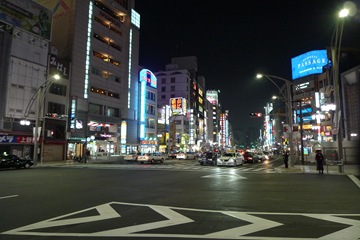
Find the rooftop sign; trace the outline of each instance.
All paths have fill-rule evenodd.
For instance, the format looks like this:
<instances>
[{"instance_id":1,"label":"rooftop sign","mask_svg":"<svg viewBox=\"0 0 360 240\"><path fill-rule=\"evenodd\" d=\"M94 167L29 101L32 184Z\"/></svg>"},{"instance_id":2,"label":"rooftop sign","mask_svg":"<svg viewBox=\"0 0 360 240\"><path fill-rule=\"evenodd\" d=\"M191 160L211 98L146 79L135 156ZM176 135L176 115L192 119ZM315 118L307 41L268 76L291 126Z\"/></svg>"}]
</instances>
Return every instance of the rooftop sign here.
<instances>
[{"instance_id":1,"label":"rooftop sign","mask_svg":"<svg viewBox=\"0 0 360 240\"><path fill-rule=\"evenodd\" d=\"M323 66L327 65L328 63L327 53L326 50L314 50L298 56L291 59L292 71L292 80L314 74L322 73L323 71Z\"/></svg>"}]
</instances>

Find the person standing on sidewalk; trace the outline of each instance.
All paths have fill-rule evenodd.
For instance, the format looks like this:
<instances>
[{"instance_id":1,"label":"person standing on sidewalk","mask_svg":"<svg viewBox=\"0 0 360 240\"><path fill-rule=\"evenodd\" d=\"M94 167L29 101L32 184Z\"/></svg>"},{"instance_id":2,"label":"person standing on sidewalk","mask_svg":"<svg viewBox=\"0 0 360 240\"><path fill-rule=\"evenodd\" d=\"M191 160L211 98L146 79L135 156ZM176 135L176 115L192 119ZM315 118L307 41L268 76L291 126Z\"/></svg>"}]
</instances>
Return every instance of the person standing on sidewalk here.
<instances>
[{"instance_id":1,"label":"person standing on sidewalk","mask_svg":"<svg viewBox=\"0 0 360 240\"><path fill-rule=\"evenodd\" d=\"M322 175L324 170L323 165L324 157L321 151L322 150L316 150L315 161L316 159L317 168L315 168L319 171L319 175L321 173Z\"/></svg>"},{"instance_id":2,"label":"person standing on sidewalk","mask_svg":"<svg viewBox=\"0 0 360 240\"><path fill-rule=\"evenodd\" d=\"M290 154L288 150L286 150L283 155L284 162L285 166L285 168L289 168L288 167L289 156Z\"/></svg>"}]
</instances>

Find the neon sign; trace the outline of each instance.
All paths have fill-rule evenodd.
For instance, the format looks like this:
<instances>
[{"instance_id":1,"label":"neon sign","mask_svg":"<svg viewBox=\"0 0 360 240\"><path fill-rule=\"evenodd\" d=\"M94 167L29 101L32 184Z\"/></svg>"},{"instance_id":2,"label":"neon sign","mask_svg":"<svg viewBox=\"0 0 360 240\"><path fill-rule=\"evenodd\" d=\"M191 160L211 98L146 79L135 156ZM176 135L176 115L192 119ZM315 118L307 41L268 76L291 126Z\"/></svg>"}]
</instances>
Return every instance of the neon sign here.
<instances>
[{"instance_id":1,"label":"neon sign","mask_svg":"<svg viewBox=\"0 0 360 240\"><path fill-rule=\"evenodd\" d=\"M314 50L298 56L291 59L292 71L292 79L295 79L307 76L313 74L322 73L323 70L323 66L327 65L329 61L327 57L327 54L326 50Z\"/></svg>"},{"instance_id":2,"label":"neon sign","mask_svg":"<svg viewBox=\"0 0 360 240\"><path fill-rule=\"evenodd\" d=\"M155 75L149 70L148 69L144 69L140 71L140 82L146 82L146 85L155 88L157 88L157 79Z\"/></svg>"},{"instance_id":3,"label":"neon sign","mask_svg":"<svg viewBox=\"0 0 360 240\"><path fill-rule=\"evenodd\" d=\"M186 99L184 98L180 97L178 98L171 98L170 101L170 105L172 112L173 115L178 115L187 113L186 112Z\"/></svg>"}]
</instances>

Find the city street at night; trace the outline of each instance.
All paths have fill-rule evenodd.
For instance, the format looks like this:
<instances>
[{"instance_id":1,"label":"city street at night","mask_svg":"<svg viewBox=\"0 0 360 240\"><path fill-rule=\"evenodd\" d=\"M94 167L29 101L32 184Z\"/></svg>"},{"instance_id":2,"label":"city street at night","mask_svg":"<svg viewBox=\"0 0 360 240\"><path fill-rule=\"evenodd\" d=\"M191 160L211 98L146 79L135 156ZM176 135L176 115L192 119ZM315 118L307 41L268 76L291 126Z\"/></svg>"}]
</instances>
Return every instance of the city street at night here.
<instances>
[{"instance_id":1,"label":"city street at night","mask_svg":"<svg viewBox=\"0 0 360 240\"><path fill-rule=\"evenodd\" d=\"M233 168L206 167L201 169L160 169L155 165L145 165L129 164L127 168L113 168L101 169L84 165L75 167L39 167L23 170L1 170L0 175L0 195L2 223L0 229L0 239L50 239L87 239L116 239L120 237L124 239L175 239L179 238L196 239L359 239L360 213L360 188L348 175L291 173L241 172L245 166ZM254 167L262 168L261 163Z\"/></svg>"}]
</instances>

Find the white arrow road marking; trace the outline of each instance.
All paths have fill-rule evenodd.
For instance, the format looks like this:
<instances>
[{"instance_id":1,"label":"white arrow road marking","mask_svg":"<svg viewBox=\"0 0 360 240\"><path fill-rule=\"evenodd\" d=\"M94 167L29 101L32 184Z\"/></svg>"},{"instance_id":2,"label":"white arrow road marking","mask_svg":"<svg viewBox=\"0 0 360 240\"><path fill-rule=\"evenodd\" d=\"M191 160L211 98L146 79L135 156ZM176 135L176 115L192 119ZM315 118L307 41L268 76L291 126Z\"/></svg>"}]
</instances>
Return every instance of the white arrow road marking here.
<instances>
[{"instance_id":1,"label":"white arrow road marking","mask_svg":"<svg viewBox=\"0 0 360 240\"><path fill-rule=\"evenodd\" d=\"M163 216L169 219L167 220L166 220L150 223L127 227L100 232L93 234L93 236L125 236L129 234L136 233L136 232L150 230L160 228L172 226L187 223L194 222L193 220L182 215L174 211L167 207L157 206L152 206L150 205L149 207ZM149 236L146 234L140 234L143 236Z\"/></svg>"},{"instance_id":2,"label":"white arrow road marking","mask_svg":"<svg viewBox=\"0 0 360 240\"><path fill-rule=\"evenodd\" d=\"M250 222L251 224L239 227L213 233L204 236L212 238L216 237L217 238L234 239L238 239L239 235L244 235L256 232L275 227L283 225L283 224L273 221L254 216L250 215L246 213L238 212L222 212L225 214L238 219Z\"/></svg>"},{"instance_id":3,"label":"white arrow road marking","mask_svg":"<svg viewBox=\"0 0 360 240\"><path fill-rule=\"evenodd\" d=\"M270 240L274 239L299 240L328 239L332 240L343 239L358 239L360 236L360 221L344 217L360 217L360 214L315 214L293 213L246 212L242 212L211 210L184 208L176 207L139 204L120 202L112 202L110 203L101 205L58 217L8 231L1 234L44 236L55 236L98 237L131 237L152 238L159 238L164 237L171 238L226 239L243 239ZM302 238L280 237L254 236L247 236L245 235L280 226L284 224L254 216L254 214L261 215L279 215L304 216L321 220L349 225L349 227L329 234L320 238ZM90 233L58 232L50 231L46 233L43 229L40 233L34 230L67 225L85 223L104 220L121 217L111 206L117 204L135 206L148 207L167 218L166 220L114 229ZM194 222L195 221L183 215L179 214L176 210L182 210L198 212L221 213L250 223L246 225L204 235L194 234L184 234L140 233L144 231ZM68 217L94 209L98 211L100 215L87 217L73 218Z\"/></svg>"},{"instance_id":4,"label":"white arrow road marking","mask_svg":"<svg viewBox=\"0 0 360 240\"><path fill-rule=\"evenodd\" d=\"M67 219L63 219L64 218L81 213L94 209L94 208L90 208L69 214L39 222L37 223L5 232L5 234L22 234L21 232L52 227L63 226L82 223L98 221L103 220L120 217L120 215L108 204L104 204L96 207L95 208L98 211L99 215L86 217ZM29 234L29 232L26 232L25 235ZM33 235L40 235L38 233ZM48 235L47 233L43 235ZM64 220L58 220L62 219Z\"/></svg>"},{"instance_id":5,"label":"white arrow road marking","mask_svg":"<svg viewBox=\"0 0 360 240\"><path fill-rule=\"evenodd\" d=\"M237 174L233 173L229 173L225 174L214 174L202 176L202 178L225 178L231 181L239 180L243 179L247 179L247 178Z\"/></svg>"},{"instance_id":6,"label":"white arrow road marking","mask_svg":"<svg viewBox=\"0 0 360 240\"><path fill-rule=\"evenodd\" d=\"M319 238L319 239L330 240L336 240L340 239L344 240L349 239L349 240L358 239L360 238L360 221L346 218L338 217L341 215L334 216L319 214L304 214L304 216L306 216L323 220L328 221L350 225L349 227ZM353 216L359 216L359 214L353 214ZM352 215L344 215L348 217Z\"/></svg>"},{"instance_id":7,"label":"white arrow road marking","mask_svg":"<svg viewBox=\"0 0 360 240\"><path fill-rule=\"evenodd\" d=\"M18 197L18 195L9 195L11 196L6 196L0 197L0 199L4 199L9 198Z\"/></svg>"}]
</instances>

